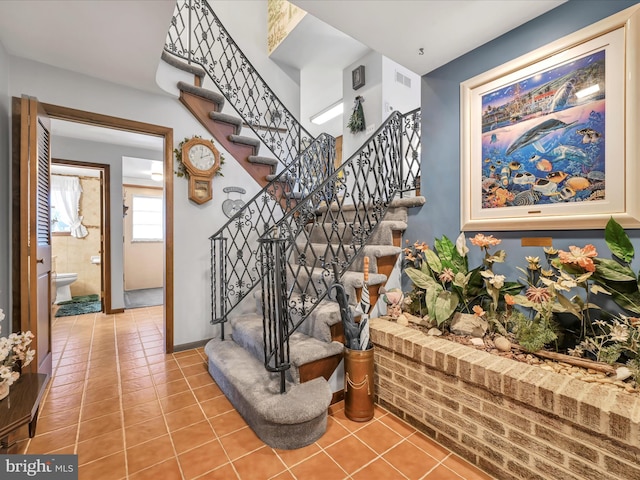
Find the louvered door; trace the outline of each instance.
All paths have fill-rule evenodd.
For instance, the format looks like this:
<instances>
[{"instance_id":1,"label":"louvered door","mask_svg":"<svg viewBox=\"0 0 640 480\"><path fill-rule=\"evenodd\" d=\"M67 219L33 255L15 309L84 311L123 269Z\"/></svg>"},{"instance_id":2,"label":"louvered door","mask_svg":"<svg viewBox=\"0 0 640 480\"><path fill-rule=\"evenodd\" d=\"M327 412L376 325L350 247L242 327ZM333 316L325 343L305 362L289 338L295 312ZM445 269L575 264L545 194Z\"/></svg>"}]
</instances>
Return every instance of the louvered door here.
<instances>
[{"instance_id":1,"label":"louvered door","mask_svg":"<svg viewBox=\"0 0 640 480\"><path fill-rule=\"evenodd\" d=\"M50 212L49 190L50 184L50 122L42 107L35 98L23 96L21 100L21 164L20 168L21 186L21 241L23 245L21 263L23 280L22 287L28 286L28 299L23 297L21 316L21 330L31 330L35 337L36 359L31 370L51 374L51 316L52 296Z\"/></svg>"}]
</instances>

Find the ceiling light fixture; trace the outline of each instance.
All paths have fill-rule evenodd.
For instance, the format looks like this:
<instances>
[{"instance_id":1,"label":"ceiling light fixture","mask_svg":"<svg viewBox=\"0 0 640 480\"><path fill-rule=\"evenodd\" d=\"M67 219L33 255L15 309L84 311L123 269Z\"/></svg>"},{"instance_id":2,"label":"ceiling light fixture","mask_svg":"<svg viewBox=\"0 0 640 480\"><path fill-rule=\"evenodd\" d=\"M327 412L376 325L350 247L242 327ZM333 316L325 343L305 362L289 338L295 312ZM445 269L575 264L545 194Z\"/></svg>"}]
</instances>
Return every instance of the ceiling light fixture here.
<instances>
[{"instance_id":1,"label":"ceiling light fixture","mask_svg":"<svg viewBox=\"0 0 640 480\"><path fill-rule=\"evenodd\" d=\"M163 180L163 173L157 172L152 172L151 175L151 179L155 181L159 182Z\"/></svg>"},{"instance_id":2,"label":"ceiling light fixture","mask_svg":"<svg viewBox=\"0 0 640 480\"><path fill-rule=\"evenodd\" d=\"M342 114L344 109L343 102L342 100L339 101L324 109L310 118L311 122L317 125L321 125L338 116Z\"/></svg>"}]
</instances>

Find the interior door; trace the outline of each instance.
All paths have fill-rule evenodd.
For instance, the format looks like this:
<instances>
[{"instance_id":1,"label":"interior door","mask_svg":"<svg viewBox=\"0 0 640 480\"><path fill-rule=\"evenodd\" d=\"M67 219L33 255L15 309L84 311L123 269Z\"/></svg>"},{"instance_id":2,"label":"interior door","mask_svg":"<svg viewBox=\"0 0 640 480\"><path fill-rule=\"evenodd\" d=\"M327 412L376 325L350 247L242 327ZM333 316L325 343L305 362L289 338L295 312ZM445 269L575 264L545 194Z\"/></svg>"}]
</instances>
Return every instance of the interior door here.
<instances>
[{"instance_id":1,"label":"interior door","mask_svg":"<svg viewBox=\"0 0 640 480\"><path fill-rule=\"evenodd\" d=\"M30 330L35 336L32 347L36 349L36 357L30 369L37 372L51 374L52 367L51 346L51 322L52 300L50 211L49 191L50 187L50 120L36 98L24 96L20 99L20 238L20 330Z\"/></svg>"}]
</instances>

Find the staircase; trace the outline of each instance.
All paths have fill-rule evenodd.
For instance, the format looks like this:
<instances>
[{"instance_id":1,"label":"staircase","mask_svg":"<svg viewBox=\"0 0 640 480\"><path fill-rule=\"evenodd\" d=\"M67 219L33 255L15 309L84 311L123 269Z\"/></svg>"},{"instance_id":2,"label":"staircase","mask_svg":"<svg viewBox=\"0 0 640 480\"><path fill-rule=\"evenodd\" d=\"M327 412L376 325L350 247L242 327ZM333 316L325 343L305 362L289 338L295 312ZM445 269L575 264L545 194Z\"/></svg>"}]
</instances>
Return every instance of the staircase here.
<instances>
[{"instance_id":1,"label":"staircase","mask_svg":"<svg viewBox=\"0 0 640 480\"><path fill-rule=\"evenodd\" d=\"M198 0L180 0L177 7L162 59L194 75L194 85L180 83L180 100L208 130L264 188L211 237L212 323L221 325L221 335L206 345L210 374L257 435L271 447L287 449L299 448L317 440L326 430L327 408L335 397L327 381L341 362L344 338L338 305L326 295L334 280L331 266L337 264L351 303L354 307L363 288L368 288L372 305L378 297L378 287L385 283L401 250L401 236L407 225L407 208L424 204L424 197L403 197L404 192L414 190L419 178L419 145L420 111L392 114L356 154L334 170L335 140L326 133L313 140L261 79L233 41L206 2ZM254 312L233 315L237 306L255 302ZM364 285L363 258L370 257L368 285ZM238 66L248 84L238 84L238 71L227 72ZM264 145L272 156L262 157L257 154ZM251 135L241 136L243 126L249 126ZM218 92L204 87L210 79ZM228 322L233 329L230 337L224 328ZM235 112L223 111L231 103Z\"/></svg>"}]
</instances>

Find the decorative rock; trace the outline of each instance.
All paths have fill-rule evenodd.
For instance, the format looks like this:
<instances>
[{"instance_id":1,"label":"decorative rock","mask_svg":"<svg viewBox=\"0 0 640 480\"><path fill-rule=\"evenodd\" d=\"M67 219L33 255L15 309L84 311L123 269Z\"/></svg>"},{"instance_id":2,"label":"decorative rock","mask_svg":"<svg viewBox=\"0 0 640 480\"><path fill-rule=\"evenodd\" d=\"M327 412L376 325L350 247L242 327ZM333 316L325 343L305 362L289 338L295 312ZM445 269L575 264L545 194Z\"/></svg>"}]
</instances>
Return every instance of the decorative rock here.
<instances>
[{"instance_id":1,"label":"decorative rock","mask_svg":"<svg viewBox=\"0 0 640 480\"><path fill-rule=\"evenodd\" d=\"M472 344L475 346L479 346L484 347L485 345L484 340L481 338L475 338L475 337L470 339L471 344Z\"/></svg>"},{"instance_id":2,"label":"decorative rock","mask_svg":"<svg viewBox=\"0 0 640 480\"><path fill-rule=\"evenodd\" d=\"M506 352L511 350L511 343L507 338L500 336L496 336L493 340L494 344L497 349L501 351ZM529 360L530 355L527 355L527 360Z\"/></svg>"},{"instance_id":3,"label":"decorative rock","mask_svg":"<svg viewBox=\"0 0 640 480\"><path fill-rule=\"evenodd\" d=\"M434 336L440 336L442 335L442 331L434 327L435 328L431 328L427 333L427 335Z\"/></svg>"},{"instance_id":4,"label":"decorative rock","mask_svg":"<svg viewBox=\"0 0 640 480\"><path fill-rule=\"evenodd\" d=\"M405 314L400 314L397 318L397 323L400 325L407 326L409 323L409 321Z\"/></svg>"},{"instance_id":5,"label":"decorative rock","mask_svg":"<svg viewBox=\"0 0 640 480\"><path fill-rule=\"evenodd\" d=\"M632 371L628 368L623 366L616 369L616 380L622 381L632 376Z\"/></svg>"},{"instance_id":6,"label":"decorative rock","mask_svg":"<svg viewBox=\"0 0 640 480\"><path fill-rule=\"evenodd\" d=\"M466 335L480 338L484 336L488 328L488 322L473 314L465 314L458 312L454 314L454 315L450 325L450 331L457 335Z\"/></svg>"},{"instance_id":7,"label":"decorative rock","mask_svg":"<svg viewBox=\"0 0 640 480\"><path fill-rule=\"evenodd\" d=\"M422 318L408 313L404 313L404 315L408 320L410 322L414 324L429 327L433 326L431 321L430 321L428 316L426 317L428 321L426 321Z\"/></svg>"}]
</instances>

